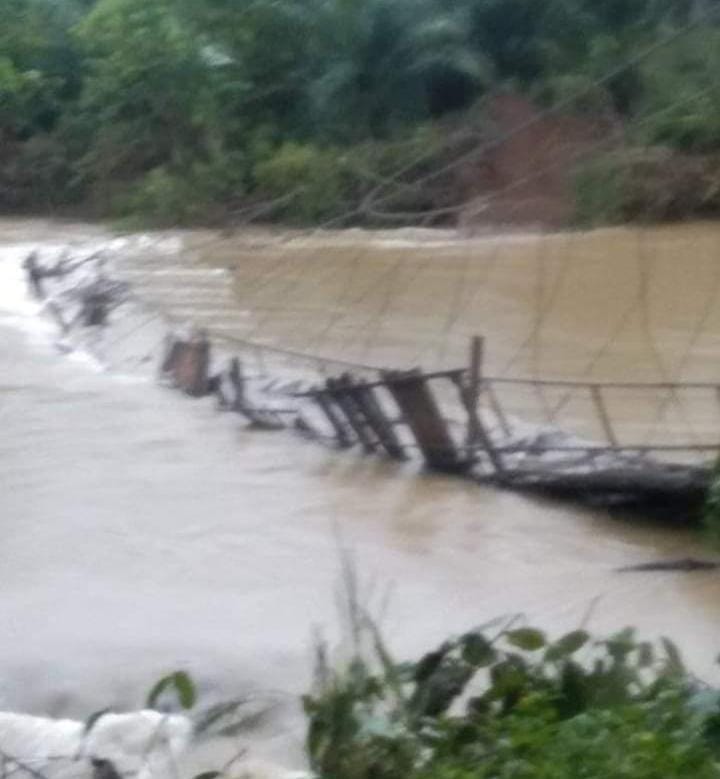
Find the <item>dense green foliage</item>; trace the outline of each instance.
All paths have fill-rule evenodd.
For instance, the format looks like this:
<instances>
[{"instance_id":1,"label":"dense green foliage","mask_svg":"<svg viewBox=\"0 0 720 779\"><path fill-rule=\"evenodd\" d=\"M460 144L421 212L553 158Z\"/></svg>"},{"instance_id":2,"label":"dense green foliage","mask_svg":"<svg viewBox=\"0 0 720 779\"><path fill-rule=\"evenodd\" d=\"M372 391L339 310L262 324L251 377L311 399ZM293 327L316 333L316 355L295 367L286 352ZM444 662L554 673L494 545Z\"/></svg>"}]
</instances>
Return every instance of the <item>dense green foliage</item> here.
<instances>
[{"instance_id":1,"label":"dense green foliage","mask_svg":"<svg viewBox=\"0 0 720 779\"><path fill-rule=\"evenodd\" d=\"M366 631L350 661L340 669L330 667L323 652L319 653L315 690L304 700L309 722L307 742L312 766L321 779L579 779L655 779L720 777L720 695L693 679L684 667L675 645L665 638L658 646L638 640L630 629L604 640L594 640L582 629L551 642L540 630L508 624L486 626L444 644L415 663L399 664L392 660L372 623L365 623Z\"/></svg>"},{"instance_id":2,"label":"dense green foliage","mask_svg":"<svg viewBox=\"0 0 720 779\"><path fill-rule=\"evenodd\" d=\"M401 171L407 181L457 154L457 127L470 127L481 135L492 131L474 106L491 92L512 89L546 102L582 93L576 110L611 112L628 124L634 142L667 144L688 152L713 152L720 143L720 98L713 90L720 35L708 22L647 59L599 80L644 47L688 23L706 7L700 0L329 0L4 0L0 45L0 209L43 209L82 203L102 214L136 214L166 222L221 218L278 200L277 208L262 213L312 223L352 210L380 183ZM448 182L437 182L436 193L405 190L395 207L412 210L443 205Z\"/></svg>"}]
</instances>

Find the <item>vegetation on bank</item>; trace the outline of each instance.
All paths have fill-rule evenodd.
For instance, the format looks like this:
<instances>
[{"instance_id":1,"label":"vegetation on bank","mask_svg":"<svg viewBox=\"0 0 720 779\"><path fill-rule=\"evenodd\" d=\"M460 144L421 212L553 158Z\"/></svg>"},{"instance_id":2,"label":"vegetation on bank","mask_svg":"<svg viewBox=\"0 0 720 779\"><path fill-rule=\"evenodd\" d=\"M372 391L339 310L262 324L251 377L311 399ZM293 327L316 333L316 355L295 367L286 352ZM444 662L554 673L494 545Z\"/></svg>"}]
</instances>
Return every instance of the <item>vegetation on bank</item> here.
<instances>
[{"instance_id":1,"label":"vegetation on bank","mask_svg":"<svg viewBox=\"0 0 720 779\"><path fill-rule=\"evenodd\" d=\"M639 640L632 628L598 640L581 627L555 639L515 618L501 618L447 641L415 662L399 663L392 658L376 626L354 603L351 618L351 646L345 662L330 661L325 644L318 644L313 689L303 699L307 720L306 747L312 774L319 779L609 779L717 779L720 775L720 692L696 678L684 665L676 645L666 637L657 642ZM240 734L243 730L242 701L232 701L195 714L196 736ZM197 706L193 681L181 671L160 679L147 698L150 709L165 701L186 710ZM233 776L233 760L226 769L206 771L194 779L219 779ZM86 730L93 728L106 712L100 712L89 719Z\"/></svg>"},{"instance_id":2,"label":"vegetation on bank","mask_svg":"<svg viewBox=\"0 0 720 779\"><path fill-rule=\"evenodd\" d=\"M694 218L717 218L720 214L720 154L687 154L665 147L635 148L618 150L597 156L579 165L574 179L576 220L581 225L615 224L633 222L657 222L678 221Z\"/></svg>"},{"instance_id":3,"label":"vegetation on bank","mask_svg":"<svg viewBox=\"0 0 720 779\"><path fill-rule=\"evenodd\" d=\"M90 208L98 216L132 215L167 223L221 220L251 216L314 224L352 211L351 221L366 222L380 218L368 205L374 193L394 194L384 207L409 214L456 204L461 193L453 176L436 177L415 188L410 183L494 136L483 100L503 90L521 93L544 105L583 93L567 110L611 118L624 128L625 145L660 146L683 153L666 158L658 151L639 161L636 152L617 152L593 162L578 180L579 214L583 220L675 217L695 213L717 213L717 151L720 144L720 96L714 86L720 30L709 20L609 78L603 77L655 41L684 29L711 7L703 0L544 0L255 0L245 4L222 0L4 0L0 42L0 210ZM673 187L677 170L679 188L671 203L655 201L657 179ZM699 165L703 173L702 192L686 192L685 181ZM649 175L649 183L638 191L638 166Z\"/></svg>"},{"instance_id":4,"label":"vegetation on bank","mask_svg":"<svg viewBox=\"0 0 720 779\"><path fill-rule=\"evenodd\" d=\"M360 641L367 642L341 670L330 667L323 652L319 653L314 691L304 699L308 720L307 748L313 769L321 779L574 779L662 779L681 778L708 779L720 776L720 693L699 682L684 667L676 646L665 638L658 645L638 640L631 629L598 641L581 628L553 641L540 630L499 620L444 644L415 663L395 663L370 622Z\"/></svg>"}]
</instances>

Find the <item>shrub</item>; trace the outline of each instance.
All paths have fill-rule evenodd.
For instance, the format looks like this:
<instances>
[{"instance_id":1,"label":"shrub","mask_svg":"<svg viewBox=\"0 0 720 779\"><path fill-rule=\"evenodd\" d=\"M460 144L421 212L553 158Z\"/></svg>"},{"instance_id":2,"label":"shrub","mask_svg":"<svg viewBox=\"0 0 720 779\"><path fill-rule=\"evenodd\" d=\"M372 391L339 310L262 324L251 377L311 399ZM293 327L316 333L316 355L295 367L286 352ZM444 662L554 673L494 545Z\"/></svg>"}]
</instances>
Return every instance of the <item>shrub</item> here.
<instances>
[{"instance_id":1,"label":"shrub","mask_svg":"<svg viewBox=\"0 0 720 779\"><path fill-rule=\"evenodd\" d=\"M720 215L720 159L716 156L682 155L660 147L647 149L622 149L599 156L577 168L575 175L575 219L581 225L594 225L638 221L657 222L716 216Z\"/></svg>"},{"instance_id":2,"label":"shrub","mask_svg":"<svg viewBox=\"0 0 720 779\"><path fill-rule=\"evenodd\" d=\"M333 148L322 149L313 145L286 141L270 157L255 164L253 171L257 194L267 199L284 201L276 210L276 215L283 215L293 221L303 223L310 223L324 220L348 210L353 181L353 176L345 156L341 151Z\"/></svg>"},{"instance_id":3,"label":"shrub","mask_svg":"<svg viewBox=\"0 0 720 779\"><path fill-rule=\"evenodd\" d=\"M421 126L414 131L390 140L369 142L347 147L319 147L315 145L287 142L258 161L253 170L256 197L279 201L272 216L304 224L321 222L345 214L352 214L348 221L387 225L379 211L422 211L447 204L441 199L447 197L447 177L420 187L403 186L403 181L410 181L442 165L452 153L446 139L437 127ZM370 191L377 191L382 204L378 211L365 207L364 198ZM383 184L391 179L394 185L384 188Z\"/></svg>"},{"instance_id":4,"label":"shrub","mask_svg":"<svg viewBox=\"0 0 720 779\"><path fill-rule=\"evenodd\" d=\"M616 779L709 779L720 776L713 753L704 740L701 721L696 717L689 716L681 695L669 692L649 702L628 704L612 709L594 709L570 719L558 721L542 700L535 701L523 711L509 716L494 735L493 752L480 755L476 761L449 758L419 775L426 779L566 779L612 777Z\"/></svg>"},{"instance_id":5,"label":"shrub","mask_svg":"<svg viewBox=\"0 0 720 779\"><path fill-rule=\"evenodd\" d=\"M597 158L579 167L574 178L575 202L575 221L582 226L593 226L621 222L625 192L625 171L615 160L608 156Z\"/></svg>"},{"instance_id":6,"label":"shrub","mask_svg":"<svg viewBox=\"0 0 720 779\"><path fill-rule=\"evenodd\" d=\"M119 216L147 223L163 225L172 225L210 222L227 212L244 192L244 169L243 160L237 157L230 156L222 160L207 162L195 162L186 169L179 169L168 166L154 168L126 193L119 196L116 201L115 210Z\"/></svg>"},{"instance_id":7,"label":"shrub","mask_svg":"<svg viewBox=\"0 0 720 779\"><path fill-rule=\"evenodd\" d=\"M38 134L24 142L8 143L4 153L0 150L0 208L11 210L39 209L45 212L51 212L56 208L77 202L82 196L82 189L76 185L68 150L57 136L46 134Z\"/></svg>"},{"instance_id":8,"label":"shrub","mask_svg":"<svg viewBox=\"0 0 720 779\"><path fill-rule=\"evenodd\" d=\"M643 95L638 108L638 121L631 123L630 130L639 144L662 144L684 152L716 152L720 147L720 97L715 86L717 69L720 65L720 29L715 25L701 25L668 46L662 47L642 64Z\"/></svg>"},{"instance_id":9,"label":"shrub","mask_svg":"<svg viewBox=\"0 0 720 779\"><path fill-rule=\"evenodd\" d=\"M363 619L366 641L356 641L356 650L346 666L331 669L323 649L319 650L314 691L303 700L309 721L307 745L312 767L322 779L569 779L645 778L720 777L718 726L720 719L720 696L714 691L701 690L684 668L677 648L665 638L658 646L638 640L630 628L603 640L594 640L583 630L576 630L552 642L540 629L493 624L448 641L413 664L393 662L372 622ZM358 651L359 645L372 646L372 653Z\"/></svg>"}]
</instances>

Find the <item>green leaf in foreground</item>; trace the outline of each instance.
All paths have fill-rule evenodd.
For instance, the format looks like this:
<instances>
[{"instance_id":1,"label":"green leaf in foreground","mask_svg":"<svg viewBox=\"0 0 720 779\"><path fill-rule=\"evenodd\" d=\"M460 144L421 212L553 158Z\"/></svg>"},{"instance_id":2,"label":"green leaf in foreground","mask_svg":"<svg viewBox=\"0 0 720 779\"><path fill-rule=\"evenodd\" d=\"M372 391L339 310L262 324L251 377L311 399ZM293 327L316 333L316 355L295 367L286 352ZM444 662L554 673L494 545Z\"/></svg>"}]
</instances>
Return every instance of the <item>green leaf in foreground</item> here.
<instances>
[{"instance_id":1,"label":"green leaf in foreground","mask_svg":"<svg viewBox=\"0 0 720 779\"><path fill-rule=\"evenodd\" d=\"M151 690L148 696L147 703L148 708L156 708L157 703L161 696L170 689L174 691L180 704L183 709L189 709L193 707L196 701L196 692L194 683L188 674L183 671L177 671L159 680Z\"/></svg>"},{"instance_id":2,"label":"green leaf in foreground","mask_svg":"<svg viewBox=\"0 0 720 779\"><path fill-rule=\"evenodd\" d=\"M466 634L461 638L460 643L462 647L462 658L469 664L477 668L487 667L495 661L497 654L489 639L477 632L471 632Z\"/></svg>"},{"instance_id":3,"label":"green leaf in foreground","mask_svg":"<svg viewBox=\"0 0 720 779\"><path fill-rule=\"evenodd\" d=\"M520 628L506 632L504 637L511 645L526 651L536 651L542 648L546 645L546 636L542 631L529 627L527 628Z\"/></svg>"},{"instance_id":4,"label":"green leaf in foreground","mask_svg":"<svg viewBox=\"0 0 720 779\"><path fill-rule=\"evenodd\" d=\"M590 638L589 634L583 630L575 630L565 635L548 647L546 654L546 659L550 661L556 661L570 656L574 654L587 644Z\"/></svg>"},{"instance_id":5,"label":"green leaf in foreground","mask_svg":"<svg viewBox=\"0 0 720 779\"><path fill-rule=\"evenodd\" d=\"M667 658L666 665L668 671L675 674L684 674L685 668L680 652L675 643L666 637L662 637L661 642Z\"/></svg>"},{"instance_id":6,"label":"green leaf in foreground","mask_svg":"<svg viewBox=\"0 0 720 779\"><path fill-rule=\"evenodd\" d=\"M648 668L653 664L655 657L654 649L650 642L641 642L638 646L638 658L637 663L640 668Z\"/></svg>"},{"instance_id":7,"label":"green leaf in foreground","mask_svg":"<svg viewBox=\"0 0 720 779\"><path fill-rule=\"evenodd\" d=\"M90 715L85 722L84 731L86 736L95 726L99 720L111 711L111 708L106 708L95 712Z\"/></svg>"}]
</instances>

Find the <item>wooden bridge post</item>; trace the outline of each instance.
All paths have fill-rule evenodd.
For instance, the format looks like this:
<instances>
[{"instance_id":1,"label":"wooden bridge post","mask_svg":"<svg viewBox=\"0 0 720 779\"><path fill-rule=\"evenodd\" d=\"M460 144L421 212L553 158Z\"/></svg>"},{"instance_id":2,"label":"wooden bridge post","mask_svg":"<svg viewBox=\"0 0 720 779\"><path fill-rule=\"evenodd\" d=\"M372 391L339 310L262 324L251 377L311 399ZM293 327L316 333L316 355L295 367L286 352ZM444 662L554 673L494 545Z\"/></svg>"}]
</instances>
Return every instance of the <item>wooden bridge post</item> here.
<instances>
[{"instance_id":1,"label":"wooden bridge post","mask_svg":"<svg viewBox=\"0 0 720 779\"><path fill-rule=\"evenodd\" d=\"M355 386L352 391L352 395L358 407L363 414L366 421L377 437L380 444L391 458L399 460L406 460L406 455L404 449L393 427L392 423L388 420L374 391L371 387L363 386Z\"/></svg>"},{"instance_id":2,"label":"wooden bridge post","mask_svg":"<svg viewBox=\"0 0 720 779\"><path fill-rule=\"evenodd\" d=\"M38 264L38 254L33 250L26 258L23 263L23 267L26 272L27 281L29 287L36 299L40 300L44 300L46 296L43 281L44 275L42 270Z\"/></svg>"},{"instance_id":3,"label":"wooden bridge post","mask_svg":"<svg viewBox=\"0 0 720 779\"><path fill-rule=\"evenodd\" d=\"M208 394L210 386L209 376L210 354L210 345L205 333L198 333L189 340L175 339L167 346L161 367L161 373L169 376L176 387L192 397L200 397Z\"/></svg>"},{"instance_id":4,"label":"wooden bridge post","mask_svg":"<svg viewBox=\"0 0 720 779\"><path fill-rule=\"evenodd\" d=\"M484 348L484 339L479 336L473 336L471 340L470 355L470 368L466 391L466 408L468 415L468 425L467 442L470 447L479 441L481 424L479 417L478 410L482 378L482 364Z\"/></svg>"},{"instance_id":5,"label":"wooden bridge post","mask_svg":"<svg viewBox=\"0 0 720 779\"><path fill-rule=\"evenodd\" d=\"M238 411L246 405L245 384L245 380L243 374L242 365L238 357L233 357L230 361L228 369L228 378L233 389L233 397L230 406L233 411Z\"/></svg>"},{"instance_id":6,"label":"wooden bridge post","mask_svg":"<svg viewBox=\"0 0 720 779\"><path fill-rule=\"evenodd\" d=\"M190 395L194 397L201 397L208 393L209 370L210 364L210 344L205 332L198 332L191 340L188 345L187 360L187 373L181 376L184 382L183 389Z\"/></svg>"},{"instance_id":7,"label":"wooden bridge post","mask_svg":"<svg viewBox=\"0 0 720 779\"><path fill-rule=\"evenodd\" d=\"M482 365L484 346L484 339L479 336L475 336L471 339L469 376L465 382L460 376L455 380L460 396L468 416L467 446L471 451L479 443L485 451L497 475L502 477L505 473L505 469L502 457L495 448L490 434L484 424L478 409L482 380ZM476 459L473 452L472 458Z\"/></svg>"},{"instance_id":8,"label":"wooden bridge post","mask_svg":"<svg viewBox=\"0 0 720 779\"><path fill-rule=\"evenodd\" d=\"M435 470L450 473L458 473L466 470L470 464L468 460L461 457L449 433L434 396L429 388L426 380L418 370L404 372L384 371L382 375L388 390L400 409L405 421L410 428L422 452L428 466Z\"/></svg>"},{"instance_id":9,"label":"wooden bridge post","mask_svg":"<svg viewBox=\"0 0 720 779\"><path fill-rule=\"evenodd\" d=\"M366 452L370 453L376 450L376 442L371 432L367 427L362 413L357 406L356 401L348 390L348 385L352 383L350 377L346 373L339 379L329 378L326 383L330 396L338 405Z\"/></svg>"},{"instance_id":10,"label":"wooden bridge post","mask_svg":"<svg viewBox=\"0 0 720 779\"><path fill-rule=\"evenodd\" d=\"M338 445L342 448L348 448L352 446L353 440L340 415L325 390L320 389L312 395L314 400L330 423L334 431Z\"/></svg>"}]
</instances>

